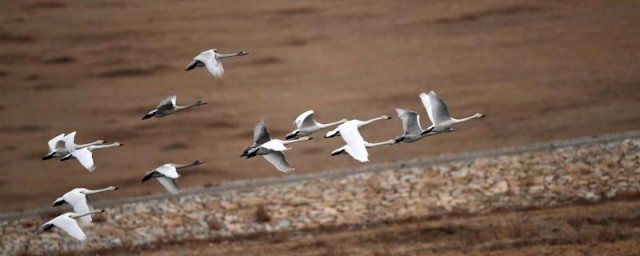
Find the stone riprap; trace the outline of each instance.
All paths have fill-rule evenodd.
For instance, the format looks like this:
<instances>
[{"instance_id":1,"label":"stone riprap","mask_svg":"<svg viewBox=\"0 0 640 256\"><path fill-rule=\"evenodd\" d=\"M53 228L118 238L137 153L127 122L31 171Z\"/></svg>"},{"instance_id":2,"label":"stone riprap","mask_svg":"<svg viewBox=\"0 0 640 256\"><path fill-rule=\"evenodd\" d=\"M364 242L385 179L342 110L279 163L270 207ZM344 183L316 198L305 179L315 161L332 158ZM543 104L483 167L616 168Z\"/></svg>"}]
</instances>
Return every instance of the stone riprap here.
<instances>
[{"instance_id":1,"label":"stone riprap","mask_svg":"<svg viewBox=\"0 0 640 256\"><path fill-rule=\"evenodd\" d=\"M38 227L54 215L30 217L0 222L0 230L2 254L41 254L75 252L86 252L119 247L132 248L170 241L218 239L240 235L260 234L266 232L288 231L355 224L362 225L383 221L436 216L458 213L486 213L496 210L555 206L583 200L598 201L624 194L640 192L640 139L629 139L621 141L601 143L536 152L482 158L466 161L456 161L415 168L396 169L331 178L323 178L213 194L203 193L117 205L106 209L106 213L92 224L82 227L88 238L83 242L77 241L57 229L52 232L38 234Z\"/></svg>"}]
</instances>

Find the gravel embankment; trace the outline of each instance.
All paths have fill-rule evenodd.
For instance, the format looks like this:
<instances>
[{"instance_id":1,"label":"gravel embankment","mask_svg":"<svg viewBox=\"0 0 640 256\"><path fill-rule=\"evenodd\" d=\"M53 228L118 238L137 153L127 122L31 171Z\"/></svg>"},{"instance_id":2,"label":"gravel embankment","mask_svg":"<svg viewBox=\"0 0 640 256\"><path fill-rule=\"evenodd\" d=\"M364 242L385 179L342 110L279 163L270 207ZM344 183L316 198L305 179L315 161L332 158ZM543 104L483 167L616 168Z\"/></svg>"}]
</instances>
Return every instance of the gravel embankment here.
<instances>
[{"instance_id":1,"label":"gravel embankment","mask_svg":"<svg viewBox=\"0 0 640 256\"><path fill-rule=\"evenodd\" d=\"M223 238L238 235L247 235L286 230L295 230L342 225L375 223L380 221L437 216L455 213L484 213L507 208L546 207L567 204L580 200L598 201L626 193L640 192L640 139L635 138L621 141L590 144L544 151L449 162L418 168L391 169L386 171L355 174L343 177L314 179L214 194L198 193L179 197L121 204L106 209L106 214L91 225L82 227L89 238L84 242L76 241L60 231L38 234L38 227L53 216L36 216L0 222L1 249L8 255L23 253L39 254L90 251L120 247L148 246L158 242Z\"/></svg>"}]
</instances>

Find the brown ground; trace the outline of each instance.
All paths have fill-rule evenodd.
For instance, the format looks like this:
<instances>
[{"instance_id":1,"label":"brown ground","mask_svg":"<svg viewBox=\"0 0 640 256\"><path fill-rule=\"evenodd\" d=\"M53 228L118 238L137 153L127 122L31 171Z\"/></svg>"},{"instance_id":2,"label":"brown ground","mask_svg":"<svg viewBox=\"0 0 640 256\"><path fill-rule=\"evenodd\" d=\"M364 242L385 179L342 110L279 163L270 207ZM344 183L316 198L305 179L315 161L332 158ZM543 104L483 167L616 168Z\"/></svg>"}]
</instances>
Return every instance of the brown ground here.
<instances>
[{"instance_id":1,"label":"brown ground","mask_svg":"<svg viewBox=\"0 0 640 256\"><path fill-rule=\"evenodd\" d=\"M395 116L394 107L411 108L426 115L416 95L421 91L435 90L446 99L454 116L464 116L483 111L489 118L460 126L455 133L429 138L421 142L371 150L371 162L381 162L635 129L640 126L640 29L640 1L518 1L514 0L416 1L214 1L66 1L29 0L0 2L0 161L2 165L0 181L0 212L49 206L56 197L74 187L96 188L115 184L123 189L99 199L145 194L164 191L158 184L138 184L143 173L163 163L205 160L205 166L186 172L179 182L183 187L211 184L229 180L281 175L263 159L239 159L242 148L251 143L251 133L255 122L264 117L272 135L279 138L292 129L291 122L302 111L314 109L320 122L330 122L344 117L365 119L384 114ZM76 162L41 161L49 137L76 130L79 143L102 139L126 143L124 147L97 152L98 171L89 174ZM361 166L346 156L329 158L329 151L344 144L340 139L324 140L319 133L314 141L298 144L286 155L299 174L333 168ZM226 75L217 81L203 69L185 72L184 67L197 52L214 47L225 53L244 49L251 55L225 61ZM177 93L179 104L204 99L209 105L162 119L140 120L163 97ZM381 141L400 134L401 124L397 119L370 126L362 132L369 141Z\"/></svg>"},{"instance_id":2,"label":"brown ground","mask_svg":"<svg viewBox=\"0 0 640 256\"><path fill-rule=\"evenodd\" d=\"M379 223L366 228L358 227L353 228L323 229L298 233L282 233L253 237L205 242L192 242L131 251L125 250L109 252L112 254L121 254L134 253L140 255L377 255L436 255L443 256L466 255L534 256L549 255L640 255L640 214L637 210L640 206L640 198L636 195L629 201L610 202L586 206L580 205L550 209L522 211L475 216L452 216L434 220L408 220L392 223Z\"/></svg>"}]
</instances>

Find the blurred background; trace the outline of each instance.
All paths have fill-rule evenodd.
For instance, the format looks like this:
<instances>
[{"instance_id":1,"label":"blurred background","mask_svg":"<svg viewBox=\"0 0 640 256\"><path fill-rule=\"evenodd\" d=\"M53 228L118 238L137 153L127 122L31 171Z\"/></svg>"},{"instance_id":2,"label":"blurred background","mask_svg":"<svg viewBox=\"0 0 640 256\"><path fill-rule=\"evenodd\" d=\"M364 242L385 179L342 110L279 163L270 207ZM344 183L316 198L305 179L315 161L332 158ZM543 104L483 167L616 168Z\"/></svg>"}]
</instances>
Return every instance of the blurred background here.
<instances>
[{"instance_id":1,"label":"blurred background","mask_svg":"<svg viewBox=\"0 0 640 256\"><path fill-rule=\"evenodd\" d=\"M184 172L178 182L182 188L214 185L227 181L283 175L262 158L245 159L238 156L252 141L253 126L263 118L272 137L282 138L294 128L292 122L300 113L313 108L317 120L324 123L346 118L364 120L386 114L395 118L361 129L364 138L371 142L387 140L403 133L393 108L407 108L420 112L423 127L430 125L417 94L434 90L444 98L453 117L465 117L481 111L489 117L461 125L452 133L427 138L416 143L370 149L371 163L408 159L637 129L640 124L640 30L640 1L511 1L507 0L427 1L180 1L170 0L148 1L64 1L29 0L0 2L0 162L0 212L48 207L55 198L75 187L98 188L114 185L122 189L116 193L107 193L100 198L113 198L166 192L157 184L139 184L144 173L164 163L187 163L199 158L206 164ZM313 141L295 144L286 155L296 174L363 166L346 155L330 157L330 151L345 144L340 138L325 139L318 133ZM91 174L75 161L39 160L48 152L46 142L56 135L77 130L76 143L85 143L99 139L123 142L125 146L97 152L94 158L98 168ZM187 72L183 70L196 54L213 47L224 53L247 51L251 55L224 60L225 76L218 81L203 68ZM145 113L153 109L163 97L176 94L181 105L203 100L210 104L160 119L140 120Z\"/></svg>"}]
</instances>

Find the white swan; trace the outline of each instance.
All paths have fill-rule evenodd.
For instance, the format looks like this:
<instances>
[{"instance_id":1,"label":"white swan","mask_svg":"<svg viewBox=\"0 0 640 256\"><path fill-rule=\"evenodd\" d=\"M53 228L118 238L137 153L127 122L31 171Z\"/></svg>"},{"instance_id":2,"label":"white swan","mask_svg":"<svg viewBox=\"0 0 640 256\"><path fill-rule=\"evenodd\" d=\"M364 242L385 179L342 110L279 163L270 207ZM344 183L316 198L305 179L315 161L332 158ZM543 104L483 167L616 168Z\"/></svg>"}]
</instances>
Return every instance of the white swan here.
<instances>
[{"instance_id":1,"label":"white swan","mask_svg":"<svg viewBox=\"0 0 640 256\"><path fill-rule=\"evenodd\" d=\"M183 165L170 163L162 165L151 171L147 172L140 182L142 183L152 178L157 178L158 182L162 185L171 193L175 195L179 193L180 191L176 181L180 176L177 171L177 170L185 168L192 166L200 165L205 162L198 160L190 164L185 164Z\"/></svg>"},{"instance_id":2,"label":"white swan","mask_svg":"<svg viewBox=\"0 0 640 256\"><path fill-rule=\"evenodd\" d=\"M65 144L63 139L65 135L64 132L48 141L49 153L42 158L42 160L47 160L53 158L60 158L69 154L69 151L66 149ZM79 145L73 144L74 149L78 149L83 148L88 146L102 144L106 142L102 140L98 140L93 142L85 144ZM76 132L75 131L69 134L70 135L75 136Z\"/></svg>"},{"instance_id":3,"label":"white swan","mask_svg":"<svg viewBox=\"0 0 640 256\"><path fill-rule=\"evenodd\" d=\"M404 134L395 138L395 142L404 142L411 143L419 140L427 136L434 135L438 133L429 132L433 130L433 127L429 127L428 129L422 129L419 116L416 112L409 110L400 108L396 108L397 115L401 119L403 127Z\"/></svg>"},{"instance_id":4,"label":"white swan","mask_svg":"<svg viewBox=\"0 0 640 256\"><path fill-rule=\"evenodd\" d=\"M102 189L95 190L91 190L84 188L76 188L64 194L63 196L56 199L53 204L53 207L59 206L65 203L67 203L73 207L75 214L82 214L89 213L93 208L89 203L89 195L95 194L108 191L113 191L118 189L118 187L112 186ZM85 223L91 223L92 219L90 215L85 215L79 218Z\"/></svg>"},{"instance_id":5,"label":"white swan","mask_svg":"<svg viewBox=\"0 0 640 256\"><path fill-rule=\"evenodd\" d=\"M264 124L264 120L260 120L256 125L254 129L254 143L250 146L244 149L243 154L239 157L247 156L250 150L251 150L271 140L269 133L268 133Z\"/></svg>"},{"instance_id":6,"label":"white swan","mask_svg":"<svg viewBox=\"0 0 640 256\"><path fill-rule=\"evenodd\" d=\"M66 149L71 153L61 158L61 161L65 161L74 158L78 160L84 168L88 170L89 172L93 172L96 168L93 160L92 153L94 150L106 148L113 147L123 146L124 144L117 142L111 144L103 145L93 145L83 148L77 150L73 147L75 134L70 134L64 137L65 145Z\"/></svg>"},{"instance_id":7,"label":"white swan","mask_svg":"<svg viewBox=\"0 0 640 256\"><path fill-rule=\"evenodd\" d=\"M332 123L323 124L318 122L314 120L314 110L308 110L297 117L293 123L296 127L298 128L285 136L287 140L301 137L310 135L323 129L331 126L336 125L342 124L348 121L347 119L343 119Z\"/></svg>"},{"instance_id":8,"label":"white swan","mask_svg":"<svg viewBox=\"0 0 640 256\"><path fill-rule=\"evenodd\" d=\"M440 133L453 131L452 126L461 123L474 119L479 118L483 118L486 116L481 113L477 113L471 116L465 118L459 119L452 118L449 114L447 107L445 103L442 98L433 91L428 92L430 93L421 93L419 96L421 100L427 111L428 116L432 123L431 127L420 133L422 134L426 134L430 132Z\"/></svg>"},{"instance_id":9,"label":"white swan","mask_svg":"<svg viewBox=\"0 0 640 256\"><path fill-rule=\"evenodd\" d=\"M155 109L147 113L142 119L148 119L152 117L163 117L169 115L178 111L185 110L193 107L208 104L202 101L197 101L192 104L184 106L180 106L176 105L176 100L177 96L173 95L163 99Z\"/></svg>"},{"instance_id":10,"label":"white swan","mask_svg":"<svg viewBox=\"0 0 640 256\"><path fill-rule=\"evenodd\" d=\"M285 140L273 139L256 147L249 150L247 154L247 158L251 158L257 155L261 155L281 172L288 173L296 169L291 167L287 162L283 151L290 149L285 146L292 143L309 140L313 138L305 136L297 139L291 140Z\"/></svg>"},{"instance_id":11,"label":"white swan","mask_svg":"<svg viewBox=\"0 0 640 256\"><path fill-rule=\"evenodd\" d=\"M54 226L59 228L67 233L74 238L81 241L85 240L86 236L79 226L75 219L85 216L104 212L103 208L97 210L82 214L78 214L70 212L65 213L60 215L45 223L41 227L41 233L52 229Z\"/></svg>"},{"instance_id":12,"label":"white swan","mask_svg":"<svg viewBox=\"0 0 640 256\"><path fill-rule=\"evenodd\" d=\"M200 67L205 66L212 75L217 78L221 78L224 73L224 70L220 59L239 56L249 55L247 54L249 53L242 51L230 54L222 54L217 52L217 49L210 49L202 52L194 58L194 59L186 68L187 71L194 69L196 67Z\"/></svg>"},{"instance_id":13,"label":"white swan","mask_svg":"<svg viewBox=\"0 0 640 256\"><path fill-rule=\"evenodd\" d=\"M339 148L331 152L331 156L333 156L347 153L348 154L353 156L355 153L353 149L348 145ZM370 143L364 140L364 144L365 148L371 148L386 145L392 145L396 143L396 141L394 140L389 140L385 141L376 143ZM360 159L365 160L360 162L365 162L369 160L365 158L362 158L358 156ZM361 161L359 159L355 159L359 161Z\"/></svg>"},{"instance_id":14,"label":"white swan","mask_svg":"<svg viewBox=\"0 0 640 256\"><path fill-rule=\"evenodd\" d=\"M336 136L340 136L340 131L341 127L344 127L347 123L351 123L356 125L358 129L359 128L365 126L372 123L376 121L392 119L392 118L386 115L382 115L384 116L377 117L366 121L356 120L358 119L350 120L340 125L335 129L326 133L325 138L331 138Z\"/></svg>"}]
</instances>

